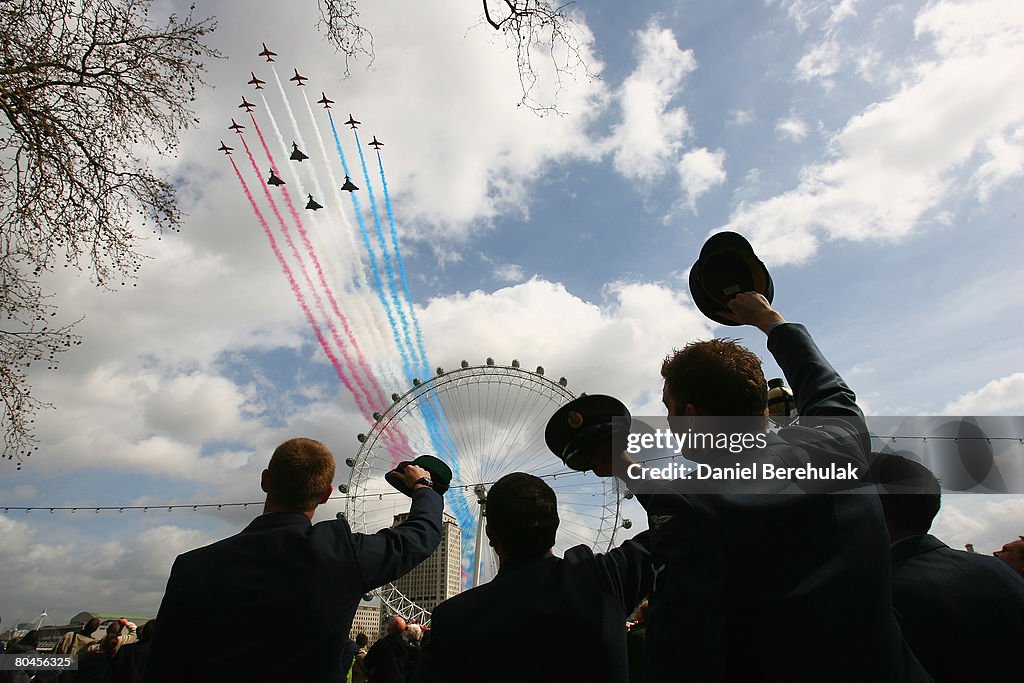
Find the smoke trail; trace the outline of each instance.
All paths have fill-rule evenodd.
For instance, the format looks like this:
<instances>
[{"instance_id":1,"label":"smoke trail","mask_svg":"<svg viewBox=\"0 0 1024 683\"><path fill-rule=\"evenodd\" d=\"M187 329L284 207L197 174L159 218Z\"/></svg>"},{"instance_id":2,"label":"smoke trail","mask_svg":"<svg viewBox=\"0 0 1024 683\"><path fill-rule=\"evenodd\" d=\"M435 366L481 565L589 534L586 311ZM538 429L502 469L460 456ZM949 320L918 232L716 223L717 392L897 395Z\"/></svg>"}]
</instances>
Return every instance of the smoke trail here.
<instances>
[{"instance_id":1,"label":"smoke trail","mask_svg":"<svg viewBox=\"0 0 1024 683\"><path fill-rule=\"evenodd\" d=\"M391 199L379 150L377 156L383 196L390 229L391 244L399 270L404 297L410 312L410 316L415 332L416 348L428 374L429 364L408 281L406 268L401 253ZM473 517L464 495L456 492L453 497L451 505L463 531L463 557L466 565L472 567L475 560L475 528ZM435 424L435 448L439 439L445 441L450 453L458 454L457 443L451 430L442 401L428 399L431 416ZM451 465L454 479L461 480L461 467L458 457L453 457Z\"/></svg>"},{"instance_id":2,"label":"smoke trail","mask_svg":"<svg viewBox=\"0 0 1024 683\"><path fill-rule=\"evenodd\" d=\"M419 357L413 344L408 321L398 293L395 270L387 245L365 157L357 131L353 130L356 146L364 175L368 198L388 281L388 285L393 308L397 314L402 327L403 339L413 358L414 366L419 365L419 371L429 377L431 371L425 358Z\"/></svg>"},{"instance_id":3,"label":"smoke trail","mask_svg":"<svg viewBox=\"0 0 1024 683\"><path fill-rule=\"evenodd\" d=\"M307 255L312 263L320 285L326 294L331 310L341 323L346 336L356 356L356 362L353 364L332 320L324 312L336 343L340 348L346 361L362 372L372 386L368 385L366 381L355 372L353 374L360 388L370 401L376 400L382 409L387 405L386 399L365 360L357 340L349 324L347 317L343 314L325 277L322 266L301 219L288 201ZM267 155L268 159L272 158L262 133L254 117L251 117L256 131ZM314 294L318 303L322 306L318 295ZM295 252L296 258L300 258L296 248Z\"/></svg>"},{"instance_id":4,"label":"smoke trail","mask_svg":"<svg viewBox=\"0 0 1024 683\"><path fill-rule=\"evenodd\" d=\"M368 402L376 399L381 407L386 404L378 386L375 393L355 370L361 370L365 376L369 373L347 319L341 312L331 290L326 281L322 267L309 241L308 235L288 193L284 192L285 200L318 278L321 287L325 290L332 310L339 319L358 358L358 362L353 362L332 318L328 315L321 298L303 266L302 272L313 295L315 303L324 316L333 339L348 366L352 369L353 378ZM273 158L255 118L251 117L258 136L270 163L274 165ZM285 231L286 240L296 259L302 264L302 258L289 232Z\"/></svg>"},{"instance_id":5,"label":"smoke trail","mask_svg":"<svg viewBox=\"0 0 1024 683\"><path fill-rule=\"evenodd\" d=\"M365 157L357 131L353 130L355 141L366 183L368 195L379 243L388 277L392 303L402 322L404 340L414 355L416 353L405 314L395 281L396 277L380 218ZM457 448L447 425L440 402L427 394L417 400L435 451L457 453ZM416 359L421 370L427 378L432 374L425 353ZM457 496L456 508L465 506L466 519L470 520L468 506ZM457 457L451 459L454 476L459 476L459 465Z\"/></svg>"},{"instance_id":6,"label":"smoke trail","mask_svg":"<svg viewBox=\"0 0 1024 683\"><path fill-rule=\"evenodd\" d=\"M331 290L324 277L322 268L302 222L286 194L289 206L305 246L314 263L322 286L327 294L333 309L342 321L343 326L357 353L361 368L372 388L368 388L358 375L354 375L359 385L365 392L367 401L377 401L382 411L388 404L372 370L366 362L345 317L341 312ZM411 447L401 430L391 430L381 436L398 456L412 456ZM276 70L274 69L274 76L300 145L306 146ZM263 102L279 142L286 154L287 149L274 116L264 96ZM264 138L255 119L251 117L268 158L272 158ZM336 329L331 324L331 328L335 333L335 340L348 360L345 348L336 334ZM301 259L292 241L288 240L297 258ZM301 192L303 190L301 179L295 175ZM320 193L318 178L314 175L314 183ZM344 214L341 210L343 221L348 223ZM365 409L364 414L369 415L371 409ZM361 268L356 268L357 272L361 273Z\"/></svg>"},{"instance_id":7,"label":"smoke trail","mask_svg":"<svg viewBox=\"0 0 1024 683\"><path fill-rule=\"evenodd\" d=\"M272 249L282 268L293 292L308 322L313 329L316 337L340 379L345 386L359 403L358 397L345 373L343 367L331 349L328 340L324 337L284 255L281 251L273 234L235 162L231 159L232 165L255 214L266 234ZM283 226L283 220L278 211L267 186L263 182L262 187L267 198L279 221ZM243 137L239 135L241 140L255 172L259 177L259 169Z\"/></svg>"},{"instance_id":8,"label":"smoke trail","mask_svg":"<svg viewBox=\"0 0 1024 683\"><path fill-rule=\"evenodd\" d=\"M378 348L385 346L383 330L378 324L362 294L364 290L368 290L369 286L362 268L362 260L358 257L359 251L353 236L353 229L344 210L344 203L341 190L328 157L326 148L307 95L304 90L302 92L310 122L315 133L317 142L335 197L338 213L341 217L344 228L344 233L348 240L350 248L347 252L351 263L355 265L352 280L356 294L355 299L355 306L360 309L359 313L363 319L364 327L370 332L372 337L371 341ZM343 249L338 246L337 250L344 253Z\"/></svg>"},{"instance_id":9,"label":"smoke trail","mask_svg":"<svg viewBox=\"0 0 1024 683\"><path fill-rule=\"evenodd\" d=\"M406 268L401 254L395 220L387 182L382 163L381 157L378 150L377 156L380 175L387 216L389 221L392 246L399 269L400 279L405 299L410 310L410 317L413 324L417 350L429 372L429 364L422 336L422 332L418 322L408 281Z\"/></svg>"},{"instance_id":10,"label":"smoke trail","mask_svg":"<svg viewBox=\"0 0 1024 683\"><path fill-rule=\"evenodd\" d=\"M429 363L423 342L421 329L418 322L410 289L408 283L407 273L401 253L391 200L380 154L378 150L377 157L382 189L386 211L389 222L392 247L398 267L405 300L409 308L411 321L414 327L416 343L415 347L422 361L425 373L430 374ZM436 408L437 426L443 431L443 436L454 451L455 440L449 428L443 405L437 403Z\"/></svg>"},{"instance_id":11,"label":"smoke trail","mask_svg":"<svg viewBox=\"0 0 1024 683\"><path fill-rule=\"evenodd\" d=\"M369 260L378 298L386 313L395 343L399 351L404 370L410 382L415 376L409 357L408 352L402 342L399 331L387 299L376 258L362 214L359 200L355 193L350 193L364 246L369 256ZM346 160L340 142L331 112L328 110L329 119L337 150L345 175L350 176Z\"/></svg>"}]
</instances>

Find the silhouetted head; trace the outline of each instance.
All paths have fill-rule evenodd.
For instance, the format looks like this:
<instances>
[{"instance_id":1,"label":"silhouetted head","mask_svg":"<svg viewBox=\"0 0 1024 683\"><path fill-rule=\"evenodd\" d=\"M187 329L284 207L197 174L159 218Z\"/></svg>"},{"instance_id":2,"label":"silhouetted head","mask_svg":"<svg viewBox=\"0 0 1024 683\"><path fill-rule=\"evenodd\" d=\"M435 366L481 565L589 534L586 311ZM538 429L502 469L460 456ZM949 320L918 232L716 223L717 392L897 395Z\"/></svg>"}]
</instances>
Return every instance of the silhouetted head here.
<instances>
[{"instance_id":1,"label":"silhouetted head","mask_svg":"<svg viewBox=\"0 0 1024 683\"><path fill-rule=\"evenodd\" d=\"M706 341L693 342L667 356L663 362L661 372L664 379L663 400L670 417L697 414L716 416L763 416L767 414L767 387L760 360L756 355L733 340L715 339Z\"/></svg>"},{"instance_id":2,"label":"silhouetted head","mask_svg":"<svg viewBox=\"0 0 1024 683\"><path fill-rule=\"evenodd\" d=\"M938 480L933 473L921 464L900 455L876 452L871 454L871 477L879 486L880 499L892 543L910 536L926 534L941 506L941 488Z\"/></svg>"},{"instance_id":3,"label":"silhouetted head","mask_svg":"<svg viewBox=\"0 0 1024 683\"><path fill-rule=\"evenodd\" d=\"M499 557L499 562L537 557L548 553L554 545L559 521L556 496L553 490L541 479L532 475L516 472L504 476L493 485L487 495L486 508L486 533Z\"/></svg>"},{"instance_id":4,"label":"silhouetted head","mask_svg":"<svg viewBox=\"0 0 1024 683\"><path fill-rule=\"evenodd\" d=\"M38 644L39 635L38 631L33 629L27 632L25 636L23 636L19 642L21 646L29 648L36 648Z\"/></svg>"},{"instance_id":5,"label":"silhouetted head","mask_svg":"<svg viewBox=\"0 0 1024 683\"><path fill-rule=\"evenodd\" d=\"M402 633L406 628L406 621L401 617L395 616L389 620L386 629L387 635L392 635L398 633Z\"/></svg>"},{"instance_id":6,"label":"silhouetted head","mask_svg":"<svg viewBox=\"0 0 1024 683\"><path fill-rule=\"evenodd\" d=\"M144 624L139 630L138 639L141 642L146 642L152 639L155 634L156 626L156 619L151 619Z\"/></svg>"},{"instance_id":7,"label":"silhouetted head","mask_svg":"<svg viewBox=\"0 0 1024 683\"><path fill-rule=\"evenodd\" d=\"M85 635L92 635L99 627L101 622L99 618L93 616L82 628L82 633Z\"/></svg>"},{"instance_id":8,"label":"silhouetted head","mask_svg":"<svg viewBox=\"0 0 1024 683\"><path fill-rule=\"evenodd\" d=\"M326 446L318 441L306 438L295 438L281 444L274 452L267 469L263 470L261 484L267 495L266 511L292 511L310 513L320 504L330 497L335 470L334 457Z\"/></svg>"},{"instance_id":9,"label":"silhouetted head","mask_svg":"<svg viewBox=\"0 0 1024 683\"><path fill-rule=\"evenodd\" d=\"M358 647L362 648L366 646L368 642L368 636L364 633L359 633L356 637L355 642Z\"/></svg>"}]
</instances>

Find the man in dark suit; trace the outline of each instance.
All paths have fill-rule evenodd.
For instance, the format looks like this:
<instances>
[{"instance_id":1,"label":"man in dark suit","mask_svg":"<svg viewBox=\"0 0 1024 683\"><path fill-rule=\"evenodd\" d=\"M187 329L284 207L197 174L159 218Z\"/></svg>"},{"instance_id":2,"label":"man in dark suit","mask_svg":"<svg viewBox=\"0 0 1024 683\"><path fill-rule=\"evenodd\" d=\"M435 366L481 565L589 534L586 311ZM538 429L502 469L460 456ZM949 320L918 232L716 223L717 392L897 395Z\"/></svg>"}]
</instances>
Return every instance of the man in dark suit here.
<instances>
[{"instance_id":1,"label":"man in dark suit","mask_svg":"<svg viewBox=\"0 0 1024 683\"><path fill-rule=\"evenodd\" d=\"M650 597L646 637L649 680L726 681L783 680L790 682L929 680L904 643L893 614L889 590L889 545L880 505L875 495L822 494L830 483L765 479L763 466L853 465L858 473L866 469L869 440L854 394L822 355L803 326L786 322L761 294L744 291L730 300L728 317L736 323L756 326L767 334L768 347L794 390L799 415L818 422L764 434L765 446L738 454L689 451L688 458L709 466L752 465L758 474L751 482L675 481L660 493L636 496L645 504L654 538L651 570L657 575ZM718 339L689 345L665 359L663 399L674 431L678 420L728 427L722 416L742 416L748 427L756 422L763 433L767 411L767 387L758 357L733 341Z\"/></svg>"},{"instance_id":2,"label":"man in dark suit","mask_svg":"<svg viewBox=\"0 0 1024 683\"><path fill-rule=\"evenodd\" d=\"M369 683L404 683L406 679L407 652L406 641L404 636L407 626L405 620L401 617L395 616L390 619L386 628L386 635L378 640L369 650L364 660L364 664L369 671Z\"/></svg>"},{"instance_id":3,"label":"man in dark suit","mask_svg":"<svg viewBox=\"0 0 1024 683\"><path fill-rule=\"evenodd\" d=\"M892 589L893 603L906 638L918 658L938 683L970 681L1020 679L1021 663L1008 654L1017 651L1024 642L1024 579L1000 559L952 549L928 532L941 504L941 488L935 476L921 464L895 454L875 454L874 470L882 490L881 500L892 541Z\"/></svg>"},{"instance_id":4,"label":"man in dark suit","mask_svg":"<svg viewBox=\"0 0 1024 683\"><path fill-rule=\"evenodd\" d=\"M440 541L443 502L425 469L411 465L393 474L411 491L412 504L407 522L372 534L352 533L344 518L311 524L315 508L329 499L335 470L334 457L322 443L309 439L293 439L277 447L260 483L267 496L263 514L237 535L179 556L173 565L158 617L161 626L152 643L145 681L293 681L314 682L335 680L342 647L362 595L404 574L428 557Z\"/></svg>"},{"instance_id":5,"label":"man in dark suit","mask_svg":"<svg viewBox=\"0 0 1024 683\"><path fill-rule=\"evenodd\" d=\"M595 554L587 545L570 548L561 559L551 553L559 521L555 493L542 479L525 473L511 473L498 480L487 494L485 532L499 560L499 571L493 580L439 604L432 614L430 637L422 651L419 666L413 680L421 683L483 680L490 682L557 681L622 682L627 680L626 620L651 587L646 532L605 554Z\"/></svg>"}]
</instances>

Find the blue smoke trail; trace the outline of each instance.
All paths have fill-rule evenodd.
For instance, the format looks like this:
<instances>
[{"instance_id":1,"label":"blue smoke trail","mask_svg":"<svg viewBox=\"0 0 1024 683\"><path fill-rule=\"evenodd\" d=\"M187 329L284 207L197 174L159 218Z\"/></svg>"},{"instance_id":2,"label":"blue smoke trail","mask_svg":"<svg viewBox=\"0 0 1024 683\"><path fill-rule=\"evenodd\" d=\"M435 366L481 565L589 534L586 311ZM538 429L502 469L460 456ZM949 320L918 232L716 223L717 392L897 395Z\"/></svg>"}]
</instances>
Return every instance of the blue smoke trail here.
<instances>
[{"instance_id":1,"label":"blue smoke trail","mask_svg":"<svg viewBox=\"0 0 1024 683\"><path fill-rule=\"evenodd\" d=\"M409 325L405 312L399 297L394 266L385 238L364 154L357 131L353 129L356 146L364 175L366 189L371 210L385 267L392 304L402 326L403 339L409 350L415 364L419 365L418 371L425 376L429 376L431 371L426 362L425 356L417 354L410 332Z\"/></svg>"},{"instance_id":2,"label":"blue smoke trail","mask_svg":"<svg viewBox=\"0 0 1024 683\"><path fill-rule=\"evenodd\" d=\"M398 265L404 297L410 312L409 316L414 327L416 343L414 347L422 360L425 373L430 374L430 367L422 337L421 329L418 322L408 281L407 273L401 253L391 200L380 154L378 151L377 156L383 196L390 228L390 235L395 261ZM443 406L439 403L433 407L437 410L438 425L443 432L443 436L452 445L452 452L456 451ZM382 250L386 251L386 246L382 240L381 245Z\"/></svg>"},{"instance_id":3,"label":"blue smoke trail","mask_svg":"<svg viewBox=\"0 0 1024 683\"><path fill-rule=\"evenodd\" d=\"M378 297L385 310L393 335L395 343L399 350L405 372L410 381L415 377L409 356L400 338L399 331L389 305L363 216L358 197L351 192L356 215L364 245L367 250ZM472 566L475 536L474 519L462 493L455 489L450 499L457 519L462 530L463 544L463 556L468 557ZM460 469L456 450L443 448L445 442L440 437L433 409L423 410L424 421L434 448L438 453L448 452L457 457L449 457L454 479L461 480ZM333 136L345 175L350 175L332 114L328 109L328 115Z\"/></svg>"},{"instance_id":4,"label":"blue smoke trail","mask_svg":"<svg viewBox=\"0 0 1024 683\"><path fill-rule=\"evenodd\" d=\"M364 245L369 255L369 260L376 287L376 291L387 316L389 324L391 328L395 343L398 348L406 375L411 379L413 375L413 368L406 348L402 341L397 325L388 302L376 259L362 213L358 197L350 192ZM346 176L350 175L331 112L328 111L329 120L339 156Z\"/></svg>"},{"instance_id":5,"label":"blue smoke trail","mask_svg":"<svg viewBox=\"0 0 1024 683\"><path fill-rule=\"evenodd\" d=\"M405 266L401 253L392 205L379 151L377 157L383 195L390 228L390 234L395 263L397 262L405 301L409 309L409 316L415 331L415 345L410 341L410 346L415 349L422 362L425 374L429 375L431 371L412 297ZM449 447L445 452L458 453L455 439L451 432L443 404L438 400L426 397L427 405L423 406L425 414L429 412L433 425L432 441L435 435L448 443ZM453 506L460 513L465 509L464 516L470 523L463 522L463 514L458 514L463 540L463 556L467 562L468 566L472 567L475 560L475 529L473 525L473 519L463 494L456 494ZM383 253L388 253L375 203L373 203ZM458 458L453 458L453 475L461 480ZM366 173L365 161L360 145L360 155L363 160L364 176ZM396 298L396 306L402 306ZM369 177L365 178L369 188Z\"/></svg>"},{"instance_id":6,"label":"blue smoke trail","mask_svg":"<svg viewBox=\"0 0 1024 683\"><path fill-rule=\"evenodd\" d=\"M404 338L414 363L419 362L420 370L426 378L431 375L431 369L423 346L416 347L411 336L407 317L399 295L394 265L389 251L364 154L357 131L353 130L354 137L363 172L371 210L387 274L392 302L402 324ZM451 448L451 452L455 452L454 442L447 428L447 422L440 403L427 396L421 408L429 421L428 427L433 435L447 441ZM401 260L400 251L395 250L395 258L404 270L404 264ZM408 299L411 315L415 321L415 313L410 296ZM434 448L439 445L435 439Z\"/></svg>"},{"instance_id":7,"label":"blue smoke trail","mask_svg":"<svg viewBox=\"0 0 1024 683\"><path fill-rule=\"evenodd\" d=\"M377 157L385 205L390 227L390 235L393 248L399 268L400 278L404 296L410 309L414 331L417 350L424 362L428 362L420 328L413 304L411 292L408 282L407 273L400 249L392 204L380 155L378 151ZM426 370L429 371L429 363Z\"/></svg>"}]
</instances>

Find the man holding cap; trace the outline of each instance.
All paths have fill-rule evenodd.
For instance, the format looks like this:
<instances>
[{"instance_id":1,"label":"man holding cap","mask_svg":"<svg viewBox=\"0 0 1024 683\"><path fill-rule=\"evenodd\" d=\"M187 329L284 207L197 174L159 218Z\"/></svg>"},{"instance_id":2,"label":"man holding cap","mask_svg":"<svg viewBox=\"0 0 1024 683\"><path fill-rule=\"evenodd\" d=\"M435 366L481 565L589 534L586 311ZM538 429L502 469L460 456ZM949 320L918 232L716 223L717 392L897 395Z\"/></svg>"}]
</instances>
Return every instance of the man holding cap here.
<instances>
[{"instance_id":1,"label":"man holding cap","mask_svg":"<svg viewBox=\"0 0 1024 683\"><path fill-rule=\"evenodd\" d=\"M637 499L647 508L653 540L651 571L657 576L650 595L646 639L649 680L726 681L781 680L793 682L844 681L930 681L905 643L893 613L889 585L889 542L879 501L872 493L829 494L801 492L802 485L786 481L714 482L679 479L646 494L615 465L615 474L637 489ZM744 238L732 232L711 237L690 273L692 299L707 316L725 325L752 325L767 334L768 347L793 388L799 415L821 421L761 435L767 446L717 460L715 451L683 453L697 462L725 467L737 462L798 468L826 461L846 461L865 471L870 443L855 396L817 348L804 326L787 322L770 304L774 291L769 275ZM693 343L667 357L662 366L664 403L670 417L693 424L727 425L730 417L763 432L767 424L767 387L758 356L732 341L717 339ZM602 475L613 469L610 452L587 467Z\"/></svg>"},{"instance_id":2,"label":"man holding cap","mask_svg":"<svg viewBox=\"0 0 1024 683\"><path fill-rule=\"evenodd\" d=\"M429 470L408 463L392 477L413 499L407 521L373 534L353 533L343 518L311 524L316 507L330 498L336 462L324 443L300 437L279 445L262 475L261 485L267 495L263 513L235 536L178 556L172 568L158 616L160 628L153 641L144 681L284 681L323 682L336 680L340 652L362 595L403 575L425 560L441 541L443 499L435 489ZM280 627L292 636L282 639Z\"/></svg>"}]
</instances>

